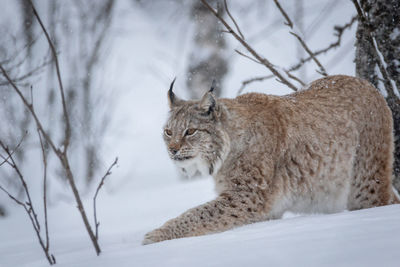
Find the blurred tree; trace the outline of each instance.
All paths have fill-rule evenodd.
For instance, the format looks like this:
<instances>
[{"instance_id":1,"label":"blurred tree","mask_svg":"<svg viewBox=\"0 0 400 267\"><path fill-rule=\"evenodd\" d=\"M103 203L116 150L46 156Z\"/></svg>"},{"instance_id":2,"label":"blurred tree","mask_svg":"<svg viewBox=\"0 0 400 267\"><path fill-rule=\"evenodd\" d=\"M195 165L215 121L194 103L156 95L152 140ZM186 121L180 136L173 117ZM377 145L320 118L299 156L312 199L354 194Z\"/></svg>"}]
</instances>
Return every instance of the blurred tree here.
<instances>
[{"instance_id":1,"label":"blurred tree","mask_svg":"<svg viewBox=\"0 0 400 267\"><path fill-rule=\"evenodd\" d=\"M400 4L398 0L360 0L359 21L356 37L356 57L355 59L357 76L368 80L381 90L386 97L388 104L392 111L394 123L395 149L394 162L394 186L400 193L400 102L398 89L400 88ZM386 75L379 66L381 60L384 71ZM353 0L356 4L359 2Z\"/></svg>"},{"instance_id":2,"label":"blurred tree","mask_svg":"<svg viewBox=\"0 0 400 267\"><path fill-rule=\"evenodd\" d=\"M103 97L97 88L98 84L94 82L101 67L100 63L102 54L113 18L114 0L90 1L76 1L66 3L59 1L48 1L48 12L49 30L55 45L64 51L60 56L64 63L64 79L68 108L71 115L72 130L71 141L71 150L82 157L76 157L73 163L77 169L83 170L81 174L88 185L91 182L99 165L101 146L109 115L106 108L100 108L102 103L99 99ZM54 104L56 92L56 82L54 68L48 68L48 77L47 108L51 111L47 113L49 123L55 119L57 108ZM51 129L51 133L55 134L56 129Z\"/></svg>"},{"instance_id":3,"label":"blurred tree","mask_svg":"<svg viewBox=\"0 0 400 267\"><path fill-rule=\"evenodd\" d=\"M190 13L195 25L192 50L189 57L189 62L187 80L187 85L191 98L196 99L201 98L205 91L211 86L211 81L216 80L216 86L215 95L221 95L221 83L228 70L228 62L225 51L226 45L225 35L222 31L222 26L214 15L208 11L206 7L199 1L193 1ZM222 16L225 12L222 0L213 0L208 2L214 6L218 6L218 9Z\"/></svg>"},{"instance_id":4,"label":"blurred tree","mask_svg":"<svg viewBox=\"0 0 400 267\"><path fill-rule=\"evenodd\" d=\"M20 0L20 5L22 16L22 21L23 19L22 26L23 24L24 41L27 45L26 50L26 60L27 68L30 69L33 67L32 45L34 41L34 33L35 21L32 10L29 5L28 1L24 0ZM22 118L20 122L20 126L18 127L19 135L23 135L24 131L28 128L31 120L31 117L27 109L24 109L24 113ZM17 150L17 156L19 160L24 160L24 150Z\"/></svg>"},{"instance_id":5,"label":"blurred tree","mask_svg":"<svg viewBox=\"0 0 400 267\"><path fill-rule=\"evenodd\" d=\"M6 214L6 212L4 208L2 208L4 207L0 205L0 217L7 215Z\"/></svg>"},{"instance_id":6,"label":"blurred tree","mask_svg":"<svg viewBox=\"0 0 400 267\"><path fill-rule=\"evenodd\" d=\"M105 106L107 101L103 91L98 89L101 83L101 65L110 32L113 19L115 0L87 1L78 0L67 2L52 0L38 2L38 8L44 16L44 21L59 54L68 106L68 110L71 115L72 132L70 153L77 155L71 159L73 168L79 171L79 177L88 184L92 181L97 172L101 158L102 140L106 131L111 111ZM39 26L33 16L32 8L27 0L21 0L10 4L15 6L21 16L19 21L11 31L7 25L0 25L0 29L3 37L0 44L0 62L7 70L32 101L41 116L50 135L57 140L62 138L64 131L63 117L59 103L54 100L58 97L57 82L54 63L49 60L48 53L37 40L41 38ZM0 104L0 115L3 121L9 126L0 130L0 138L10 146L14 146L27 129L34 133L35 129L31 126L31 117L25 108L21 108L19 98L8 88L9 84L0 76ZM29 150L38 148L36 143L30 141L31 135L27 135L24 148L17 151L18 160L22 161ZM14 179L8 175L7 170L0 169L5 183L12 187ZM50 65L46 70L46 83L37 82L44 77L40 73L45 65ZM25 163L19 162L22 167Z\"/></svg>"},{"instance_id":7,"label":"blurred tree","mask_svg":"<svg viewBox=\"0 0 400 267\"><path fill-rule=\"evenodd\" d=\"M78 35L80 42L79 51L76 59L78 61L71 64L71 71L78 66L81 70L78 72L80 85L79 87L70 87L70 91L74 91L75 99L82 102L77 104L81 106L79 121L77 123L81 126L78 131L76 138L84 142L84 148L85 162L83 167L86 168L85 178L89 184L92 181L98 167L100 158L99 154L102 138L105 132L109 114L98 111L99 97L97 86L94 82L95 75L99 68L99 64L101 61L101 53L113 19L114 0L105 0L101 1L76 1L76 9L79 13L79 20L80 26L78 30ZM71 101L71 109L76 109L75 105ZM71 86L74 82L71 79Z\"/></svg>"}]
</instances>

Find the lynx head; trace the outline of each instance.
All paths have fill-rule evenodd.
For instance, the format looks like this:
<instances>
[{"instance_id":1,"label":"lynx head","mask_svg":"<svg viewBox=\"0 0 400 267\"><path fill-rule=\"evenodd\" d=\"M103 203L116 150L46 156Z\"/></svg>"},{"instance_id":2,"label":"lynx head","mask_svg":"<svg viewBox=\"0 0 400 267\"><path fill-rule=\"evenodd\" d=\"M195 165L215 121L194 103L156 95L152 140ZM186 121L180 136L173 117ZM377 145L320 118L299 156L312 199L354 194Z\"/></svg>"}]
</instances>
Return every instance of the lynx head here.
<instances>
[{"instance_id":1,"label":"lynx head","mask_svg":"<svg viewBox=\"0 0 400 267\"><path fill-rule=\"evenodd\" d=\"M170 109L169 117L164 129L164 138L167 148L170 157L183 173L190 177L194 175L197 171L204 175L208 174L212 175L217 172L226 156L229 148L229 137L222 127L221 120L224 109L213 94L214 86L207 92L204 95L201 100L195 101L185 101L178 98L172 91L175 78L168 92L168 98Z\"/></svg>"}]
</instances>

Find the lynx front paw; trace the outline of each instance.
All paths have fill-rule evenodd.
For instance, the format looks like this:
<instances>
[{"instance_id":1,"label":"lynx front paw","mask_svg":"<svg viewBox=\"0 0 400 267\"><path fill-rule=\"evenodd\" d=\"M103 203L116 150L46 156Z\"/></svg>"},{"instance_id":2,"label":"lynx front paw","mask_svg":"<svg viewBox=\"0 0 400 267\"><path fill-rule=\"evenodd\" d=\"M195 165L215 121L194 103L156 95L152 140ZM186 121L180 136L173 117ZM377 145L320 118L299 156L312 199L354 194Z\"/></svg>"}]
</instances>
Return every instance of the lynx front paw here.
<instances>
[{"instance_id":1,"label":"lynx front paw","mask_svg":"<svg viewBox=\"0 0 400 267\"><path fill-rule=\"evenodd\" d=\"M142 240L142 245L146 245L154 243L172 239L173 237L169 235L165 229L159 228L160 229L156 229L146 234L143 241Z\"/></svg>"}]
</instances>

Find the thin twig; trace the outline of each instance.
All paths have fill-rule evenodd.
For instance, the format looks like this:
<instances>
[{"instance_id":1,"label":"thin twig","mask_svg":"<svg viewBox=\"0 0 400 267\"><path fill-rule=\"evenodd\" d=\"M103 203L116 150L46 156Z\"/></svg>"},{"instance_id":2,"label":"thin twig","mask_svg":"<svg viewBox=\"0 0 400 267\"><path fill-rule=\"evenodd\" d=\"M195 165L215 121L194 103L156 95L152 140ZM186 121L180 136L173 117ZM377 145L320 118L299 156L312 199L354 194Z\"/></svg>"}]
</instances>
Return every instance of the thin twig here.
<instances>
[{"instance_id":1,"label":"thin twig","mask_svg":"<svg viewBox=\"0 0 400 267\"><path fill-rule=\"evenodd\" d=\"M40 65L36 67L30 71L18 77L13 79L14 82L17 83L22 81L34 75L39 72L46 66L51 62L49 61L45 61ZM0 82L0 86L10 85L9 84L8 80L7 82Z\"/></svg>"},{"instance_id":2,"label":"thin twig","mask_svg":"<svg viewBox=\"0 0 400 267\"><path fill-rule=\"evenodd\" d=\"M62 85L60 70L58 64L57 54L53 44L38 14L31 1L29 0L35 15L41 26L43 31L45 32L46 38L51 49L54 60L56 64L57 75L63 108L64 118L66 122L65 133L63 144L63 149L61 150L56 147L53 141L44 129L32 105L27 100L20 90L12 80L1 64L0 65L0 69L7 80L18 95L33 117L37 126L38 130L42 133L43 137L50 146L59 159L71 188L79 211L84 224L90 238L98 256L101 252L101 250L88 219L75 182L74 176L72 172L67 154L70 136L70 129L68 112L66 106L64 94L64 89Z\"/></svg>"},{"instance_id":3,"label":"thin twig","mask_svg":"<svg viewBox=\"0 0 400 267\"><path fill-rule=\"evenodd\" d=\"M15 60L24 50L28 50L29 49L36 43L39 38L40 35L36 35L38 36L34 36L30 41L25 43L22 47L18 48L15 49L12 55L11 55L6 59L2 61L0 61L0 64L5 65ZM25 61L27 59L25 55L22 60L13 67L16 67L22 65ZM18 37L13 36L9 36L13 39L18 39Z\"/></svg>"},{"instance_id":4,"label":"thin twig","mask_svg":"<svg viewBox=\"0 0 400 267\"><path fill-rule=\"evenodd\" d=\"M277 7L280 11L286 20L288 22L284 23L291 28L293 28L293 24L289 17L285 11L281 6L279 2L276 0L274 0L275 3Z\"/></svg>"},{"instance_id":5,"label":"thin twig","mask_svg":"<svg viewBox=\"0 0 400 267\"><path fill-rule=\"evenodd\" d=\"M290 88L295 91L297 91L297 88L280 73L275 69L274 65L265 58L260 56L254 49L235 32L229 25L220 15L217 11L216 11L208 4L206 0L201 0L201 1L219 20L225 27L243 46L260 62L274 74L279 80Z\"/></svg>"},{"instance_id":6,"label":"thin twig","mask_svg":"<svg viewBox=\"0 0 400 267\"><path fill-rule=\"evenodd\" d=\"M63 149L65 154L67 150L69 145L71 132L70 127L70 122L66 104L64 89L61 77L60 69L56 50L44 25L33 4L31 0L29 0L29 2L32 8L32 10L41 28L45 35L49 45L52 52L56 70L58 83L59 83L59 87L63 109L63 113L65 121L65 131L64 146Z\"/></svg>"},{"instance_id":7,"label":"thin twig","mask_svg":"<svg viewBox=\"0 0 400 267\"><path fill-rule=\"evenodd\" d=\"M5 188L0 185L0 190L1 190L6 194L14 201L19 205L20 205L24 207L24 203L20 201L14 196L5 189Z\"/></svg>"},{"instance_id":8,"label":"thin twig","mask_svg":"<svg viewBox=\"0 0 400 267\"><path fill-rule=\"evenodd\" d=\"M45 228L46 246L46 250L50 249L49 248L49 243L48 224L47 205L47 156L45 150L44 144L42 139L40 131L37 129L38 136L42 153L43 168L44 166L43 173L43 200L44 214Z\"/></svg>"},{"instance_id":9,"label":"thin twig","mask_svg":"<svg viewBox=\"0 0 400 267\"><path fill-rule=\"evenodd\" d=\"M320 73L325 76L327 76L326 70L318 60L315 55L308 47L303 39L297 34L291 31L289 32L294 36L295 36L302 46L314 61L320 69ZM278 0L274 0L275 3L281 13L287 21L286 25L292 29L293 29L293 24L291 20L285 11L281 6ZM304 84L300 79L296 77L295 79L299 82L303 84Z\"/></svg>"},{"instance_id":10,"label":"thin twig","mask_svg":"<svg viewBox=\"0 0 400 267\"><path fill-rule=\"evenodd\" d=\"M8 74L1 64L0 65L0 70L2 71L3 75L15 91L19 96L25 106L30 112L34 119L37 126L43 135L46 140L50 145L56 154L60 156L61 152L55 145L52 140L46 132L39 119L33 107L27 100L21 91L9 76Z\"/></svg>"},{"instance_id":11,"label":"thin twig","mask_svg":"<svg viewBox=\"0 0 400 267\"><path fill-rule=\"evenodd\" d=\"M334 28L337 39L335 42L333 42L326 47L322 49L317 50L312 54L315 56L325 53L332 49L337 47L341 45L341 40L344 30L351 28L351 27L357 19L357 16L353 16L350 22L349 22L342 26L335 26ZM287 70L291 72L292 72L297 70L303 66L303 64L313 59L310 55L309 57L300 59L299 63L296 64L292 66Z\"/></svg>"},{"instance_id":12,"label":"thin twig","mask_svg":"<svg viewBox=\"0 0 400 267\"><path fill-rule=\"evenodd\" d=\"M9 160L6 161L15 171L22 185L26 195L27 199L28 200L26 204L29 206L29 210L32 214L35 220L34 221L34 228L38 231L40 231L40 225L37 219L37 213L36 213L32 204L33 203L29 192L28 187L23 176L12 155L11 152L8 147L4 145L4 144L0 139L0 145L4 151L5 151L8 156Z\"/></svg>"},{"instance_id":13,"label":"thin twig","mask_svg":"<svg viewBox=\"0 0 400 267\"><path fill-rule=\"evenodd\" d=\"M302 46L314 61L318 66L319 67L321 72L320 72L323 76L327 76L328 75L325 69L318 59L316 57L312 51L310 50L301 37L297 34L293 32L291 32L289 33L296 37Z\"/></svg>"},{"instance_id":14,"label":"thin twig","mask_svg":"<svg viewBox=\"0 0 400 267\"><path fill-rule=\"evenodd\" d=\"M228 15L234 24L239 34L244 41L245 39L245 38L240 29L236 21L231 14L228 8L228 6L226 0L224 0L224 3L225 9Z\"/></svg>"},{"instance_id":15,"label":"thin twig","mask_svg":"<svg viewBox=\"0 0 400 267\"><path fill-rule=\"evenodd\" d=\"M86 229L94 247L97 255L101 254L101 250L88 219L79 193L75 183L75 181L69 162L67 151L70 141L71 134L69 117L68 112L66 105L64 90L62 82L60 70L56 50L46 29L41 20L39 15L36 10L31 0L29 0L34 14L40 25L42 29L45 34L47 41L51 49L53 57L55 64L61 97L61 100L63 108L63 112L66 126L65 127L65 134L63 142L63 149L61 152L53 146L52 147L54 151L58 157L65 171L66 176L74 195L75 199L77 203L77 207L80 213ZM53 143L48 141L49 137L44 134L43 135L47 142L51 145ZM42 129L41 131L43 134L44 132Z\"/></svg>"},{"instance_id":16,"label":"thin twig","mask_svg":"<svg viewBox=\"0 0 400 267\"><path fill-rule=\"evenodd\" d=\"M307 85L302 81L302 80L291 73L289 72L291 71L285 70L285 73L292 79L296 81L302 85L303 86Z\"/></svg>"},{"instance_id":17,"label":"thin twig","mask_svg":"<svg viewBox=\"0 0 400 267\"><path fill-rule=\"evenodd\" d=\"M98 228L100 224L97 219L97 215L96 202L97 196L101 188L104 184L105 180L107 176L111 175L111 171L113 167L117 164L118 160L118 158L116 158L107 171L100 181L100 182L97 187L95 194L93 198L93 208L94 216L95 232L95 236L97 241L98 239Z\"/></svg>"},{"instance_id":18,"label":"thin twig","mask_svg":"<svg viewBox=\"0 0 400 267\"><path fill-rule=\"evenodd\" d=\"M7 155L8 160L6 162L13 168L17 175L24 189L26 197L27 197L27 201L23 202L19 200L9 192L5 188L0 185L0 190L7 194L9 197L19 205L23 207L29 218L31 222L38 239L39 243L42 248L49 263L51 265L55 264L56 262L54 255L49 254L49 250L48 241L45 244L40 234L40 226L39 221L35 212L33 203L30 196L29 190L25 181L24 177L19 169L19 168L15 161L9 148L0 140L0 145ZM48 240L48 234L46 232L46 240Z\"/></svg>"},{"instance_id":19,"label":"thin twig","mask_svg":"<svg viewBox=\"0 0 400 267\"><path fill-rule=\"evenodd\" d=\"M258 64L259 64L263 65L264 64L255 59L243 53L236 49L234 51L240 55L247 58L252 61Z\"/></svg>"},{"instance_id":20,"label":"thin twig","mask_svg":"<svg viewBox=\"0 0 400 267\"><path fill-rule=\"evenodd\" d=\"M242 84L240 88L237 93L237 95L240 95L243 91L245 87L249 84L257 81L258 82L275 77L275 76L271 74L272 75L256 77L252 78L242 81Z\"/></svg>"},{"instance_id":21,"label":"thin twig","mask_svg":"<svg viewBox=\"0 0 400 267\"><path fill-rule=\"evenodd\" d=\"M3 163L2 161L0 164L1 167L4 163L8 162L8 160L10 157L11 156L17 151L25 138L28 133L28 131L25 131L25 133L17 144L14 149L10 154L10 156L4 157L0 155L0 157L4 158L3 159Z\"/></svg>"}]
</instances>

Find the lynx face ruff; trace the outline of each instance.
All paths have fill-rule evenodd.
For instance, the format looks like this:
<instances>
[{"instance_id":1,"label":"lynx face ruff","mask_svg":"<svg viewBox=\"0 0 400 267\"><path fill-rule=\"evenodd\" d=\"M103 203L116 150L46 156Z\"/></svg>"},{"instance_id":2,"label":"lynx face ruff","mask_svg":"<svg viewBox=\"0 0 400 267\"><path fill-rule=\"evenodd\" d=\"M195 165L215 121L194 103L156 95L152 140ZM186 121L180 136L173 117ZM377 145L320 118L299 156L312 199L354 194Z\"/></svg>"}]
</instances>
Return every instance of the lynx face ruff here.
<instances>
[{"instance_id":1,"label":"lynx face ruff","mask_svg":"<svg viewBox=\"0 0 400 267\"><path fill-rule=\"evenodd\" d=\"M161 227L147 234L142 244L147 244L172 239L224 231L233 227L259 221L280 218L285 211L304 213L311 212L334 213L345 209L353 210L391 204L400 202L393 192L391 182L393 153L392 116L385 100L372 85L361 79L344 76L332 76L314 81L307 90L284 96L275 96L253 93L243 95L233 99L216 99L211 90L199 101L184 101L177 98L172 91L173 82L168 94L171 111L164 132L164 137L171 159L189 175L197 171L211 174L215 181L218 197L214 200L189 210L178 217L167 222Z\"/></svg>"}]
</instances>

